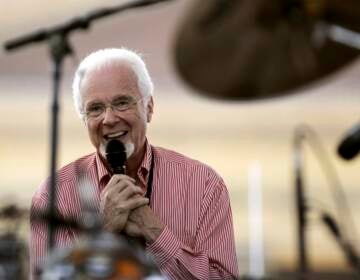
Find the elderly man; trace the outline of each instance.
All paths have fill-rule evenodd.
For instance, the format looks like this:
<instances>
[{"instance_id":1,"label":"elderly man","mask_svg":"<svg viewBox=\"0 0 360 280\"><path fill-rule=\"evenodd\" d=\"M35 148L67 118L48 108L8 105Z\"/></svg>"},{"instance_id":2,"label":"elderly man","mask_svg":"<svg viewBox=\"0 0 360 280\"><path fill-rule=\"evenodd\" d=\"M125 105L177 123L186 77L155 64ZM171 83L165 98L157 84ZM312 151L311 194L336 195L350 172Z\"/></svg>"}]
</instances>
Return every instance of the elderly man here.
<instances>
[{"instance_id":1,"label":"elderly man","mask_svg":"<svg viewBox=\"0 0 360 280\"><path fill-rule=\"evenodd\" d=\"M151 121L154 108L153 85L143 61L137 54L126 49L106 49L92 53L82 61L75 75L73 86L73 92L76 109L83 120L88 131L89 139L97 151L75 161L60 169L57 174L57 205L59 214L64 217L80 217L81 211L78 186L79 178L85 176L95 186L94 195L97 199L97 208L100 212L105 230L118 234L141 238L146 241L146 250L150 253L161 272L169 279L231 279L238 276L231 211L227 189L222 179L216 172L206 165L173 151L151 145L146 138L147 123ZM126 175L112 174L105 157L105 147L112 138L121 141L127 149ZM32 267L42 263L47 249L47 233L45 225L31 220L31 245L30 254ZM45 181L36 192L32 201L32 212L46 208L49 195L49 181ZM78 238L72 228L59 229L55 237L56 246L70 246Z\"/></svg>"}]
</instances>

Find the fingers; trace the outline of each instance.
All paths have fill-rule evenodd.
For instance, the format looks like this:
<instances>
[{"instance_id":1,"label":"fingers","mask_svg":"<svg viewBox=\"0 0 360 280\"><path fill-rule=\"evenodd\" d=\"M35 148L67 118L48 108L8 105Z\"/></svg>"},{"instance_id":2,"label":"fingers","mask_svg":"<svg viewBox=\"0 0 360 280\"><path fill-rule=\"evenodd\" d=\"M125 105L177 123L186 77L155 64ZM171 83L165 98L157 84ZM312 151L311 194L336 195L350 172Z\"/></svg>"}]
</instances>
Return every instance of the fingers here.
<instances>
[{"instance_id":1,"label":"fingers","mask_svg":"<svg viewBox=\"0 0 360 280\"><path fill-rule=\"evenodd\" d=\"M129 184L128 182L119 182L114 188L102 191L102 199L106 199L109 197L119 201L126 200L132 197L137 195L142 196L143 192L143 190L139 187L133 184Z\"/></svg>"},{"instance_id":2,"label":"fingers","mask_svg":"<svg viewBox=\"0 0 360 280\"><path fill-rule=\"evenodd\" d=\"M116 174L112 176L110 180L106 186L103 191L107 191L114 188L119 190L120 192L122 187L123 188L126 183L129 184L135 184L135 180L132 178L126 175L120 174Z\"/></svg>"},{"instance_id":3,"label":"fingers","mask_svg":"<svg viewBox=\"0 0 360 280\"><path fill-rule=\"evenodd\" d=\"M135 179L124 174L115 174L111 177L110 181L118 182L119 181L123 180L127 180L132 182L135 183Z\"/></svg>"},{"instance_id":4,"label":"fingers","mask_svg":"<svg viewBox=\"0 0 360 280\"><path fill-rule=\"evenodd\" d=\"M139 187L135 185L135 180L132 178L128 176L124 175L114 175L104 189L101 194L101 198L103 199L107 196L115 196L119 199L124 200L122 199L127 199L135 195L141 195L143 194L143 190ZM121 198L117 195L121 194Z\"/></svg>"},{"instance_id":5,"label":"fingers","mask_svg":"<svg viewBox=\"0 0 360 280\"><path fill-rule=\"evenodd\" d=\"M109 182L101 194L100 209L101 211L105 208L114 207L120 209L124 211L128 211L143 205L148 204L148 200L144 200L143 195L143 191L140 187L135 185L135 180L129 176L123 175L114 175ZM134 200L135 197L139 198Z\"/></svg>"},{"instance_id":6,"label":"fingers","mask_svg":"<svg viewBox=\"0 0 360 280\"><path fill-rule=\"evenodd\" d=\"M132 210L139 207L146 205L148 205L149 201L149 199L144 197L138 196L133 198L132 198L128 200L124 203L124 208Z\"/></svg>"},{"instance_id":7,"label":"fingers","mask_svg":"<svg viewBox=\"0 0 360 280\"><path fill-rule=\"evenodd\" d=\"M143 191L140 187L135 185L135 180L125 175L114 175L104 189L101 194L100 205L100 212L102 215L105 229L111 231L117 232L122 230L127 220L129 215L132 210L148 204L149 203L149 199L142 196L143 195Z\"/></svg>"}]
</instances>

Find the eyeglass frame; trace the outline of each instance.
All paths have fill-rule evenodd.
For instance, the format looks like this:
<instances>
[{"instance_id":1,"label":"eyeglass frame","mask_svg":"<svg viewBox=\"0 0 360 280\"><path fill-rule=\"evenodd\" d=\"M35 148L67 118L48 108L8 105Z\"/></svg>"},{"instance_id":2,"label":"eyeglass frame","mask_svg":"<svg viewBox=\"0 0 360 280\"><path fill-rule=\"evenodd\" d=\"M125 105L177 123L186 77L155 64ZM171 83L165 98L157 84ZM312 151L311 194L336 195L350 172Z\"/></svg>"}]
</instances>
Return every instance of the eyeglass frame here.
<instances>
[{"instance_id":1,"label":"eyeglass frame","mask_svg":"<svg viewBox=\"0 0 360 280\"><path fill-rule=\"evenodd\" d=\"M134 98L130 95L127 95L123 96L119 96L114 98L110 103L106 104L101 102L92 104L91 106L94 105L102 106L102 110L99 114L95 116L96 115L91 116L89 112L88 113L86 108L85 111L81 111L81 114L88 119L96 119L102 116L103 116L106 111L107 108L111 108L113 112L124 112L130 109L145 98L149 97L147 96L142 96L137 99L135 99L127 104L125 107L120 109L116 107L113 103L117 101L117 100L120 101L120 99L125 97L130 98ZM121 100L125 102L125 99Z\"/></svg>"}]
</instances>

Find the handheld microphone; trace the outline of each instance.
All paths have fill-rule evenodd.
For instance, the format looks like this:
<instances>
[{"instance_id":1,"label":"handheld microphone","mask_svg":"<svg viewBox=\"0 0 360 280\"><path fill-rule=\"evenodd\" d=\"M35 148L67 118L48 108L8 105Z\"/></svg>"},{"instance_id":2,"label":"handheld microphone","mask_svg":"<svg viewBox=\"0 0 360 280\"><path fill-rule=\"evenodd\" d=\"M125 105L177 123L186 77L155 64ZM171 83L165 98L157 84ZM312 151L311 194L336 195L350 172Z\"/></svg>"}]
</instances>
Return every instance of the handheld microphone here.
<instances>
[{"instance_id":1,"label":"handheld microphone","mask_svg":"<svg viewBox=\"0 0 360 280\"><path fill-rule=\"evenodd\" d=\"M338 147L337 151L338 151L339 156L343 158L343 159L350 160L356 156L360 150L360 124L358 124L352 128L345 136Z\"/></svg>"},{"instance_id":2,"label":"handheld microphone","mask_svg":"<svg viewBox=\"0 0 360 280\"><path fill-rule=\"evenodd\" d=\"M125 163L127 158L126 149L123 143L117 140L113 139L108 142L105 153L107 161L114 174L125 174Z\"/></svg>"},{"instance_id":3,"label":"handheld microphone","mask_svg":"<svg viewBox=\"0 0 360 280\"><path fill-rule=\"evenodd\" d=\"M125 163L127 159L126 147L123 143L115 139L111 139L107 144L105 153L107 161L114 175L115 174L125 174L126 172ZM133 246L136 248L143 248L143 242L139 239L138 238L125 235L122 235L123 239L131 246Z\"/></svg>"}]
</instances>

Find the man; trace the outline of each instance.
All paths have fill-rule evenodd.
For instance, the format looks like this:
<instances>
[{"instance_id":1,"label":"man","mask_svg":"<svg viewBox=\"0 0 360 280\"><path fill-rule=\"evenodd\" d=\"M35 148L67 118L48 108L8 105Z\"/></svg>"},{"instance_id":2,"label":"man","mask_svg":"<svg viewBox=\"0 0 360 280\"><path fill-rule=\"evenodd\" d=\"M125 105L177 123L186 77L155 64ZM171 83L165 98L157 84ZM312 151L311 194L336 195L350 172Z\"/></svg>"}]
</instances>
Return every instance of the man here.
<instances>
[{"instance_id":1,"label":"man","mask_svg":"<svg viewBox=\"0 0 360 280\"><path fill-rule=\"evenodd\" d=\"M150 123L154 109L153 86L145 65L141 58L133 52L125 49L105 49L93 53L82 61L75 75L73 86L75 106L84 123L96 152L81 158L60 169L57 174L57 205L59 214L64 217L80 217L81 211L78 184L80 177L85 177L95 186L94 195L97 199L97 206L102 216L104 229L113 233L145 239L146 250L150 253L161 272L170 279L232 279L238 275L230 204L227 190L222 179L210 167L172 151L150 145L146 137L147 123ZM126 175L111 174L105 155L106 144L113 139L121 141L127 148ZM32 220L31 225L31 265L41 264L46 253L47 234L45 225ZM49 182L45 181L32 198L32 213L47 206ZM56 246L71 246L78 236L70 229L59 229L55 237Z\"/></svg>"}]
</instances>

